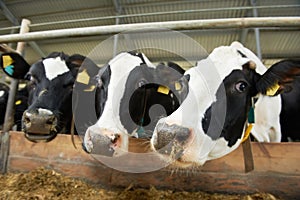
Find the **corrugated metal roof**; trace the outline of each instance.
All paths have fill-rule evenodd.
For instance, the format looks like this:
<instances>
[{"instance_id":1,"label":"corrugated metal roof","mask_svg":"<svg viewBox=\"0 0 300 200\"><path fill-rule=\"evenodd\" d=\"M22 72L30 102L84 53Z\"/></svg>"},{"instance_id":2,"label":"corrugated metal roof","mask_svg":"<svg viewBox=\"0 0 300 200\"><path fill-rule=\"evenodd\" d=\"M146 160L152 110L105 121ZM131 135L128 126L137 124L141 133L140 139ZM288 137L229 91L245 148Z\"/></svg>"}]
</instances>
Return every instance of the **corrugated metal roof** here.
<instances>
[{"instance_id":1,"label":"corrugated metal roof","mask_svg":"<svg viewBox=\"0 0 300 200\"><path fill-rule=\"evenodd\" d=\"M116 19L119 15L120 20L119 23L125 24L147 22L155 22L181 20L226 18L249 17L253 16L250 0L187 0L183 1L153 0L87 0L83 1L79 0L2 0L3 4L19 22L24 18L31 20L31 31L51 30L67 28L108 25L116 24ZM278 28L260 29L262 54L265 63L270 65L274 61L288 57L300 57L300 26L298 29ZM79 53L87 55L98 45L103 41L112 36L100 36L43 40L36 41L39 48L47 54L53 51L63 51L68 54ZM227 45L236 40L241 40L242 29L227 29L225 30L204 30L182 31L185 34L193 39L210 53L216 46ZM258 15L263 17L288 16L300 16L300 0L260 0L256 2ZM141 37L140 39L134 38L130 39L140 46L147 44L156 43L171 45L174 50L176 48L189 54L189 59L195 61L199 58L195 49L183 48L185 41L181 38L161 38ZM149 49L145 49L145 54L156 62L162 61L175 60L187 66L190 66L185 62L180 62L181 58L172 53L161 50ZM5 29L15 25L8 19L2 7L0 14L0 35L9 34L11 30ZM254 32L250 29L243 44L254 51L256 50ZM37 51L27 45L25 58L31 62L37 60L40 56ZM99 64L111 58L113 50L113 45L109 45L105 52L99 53ZM120 39L119 48L123 45L124 40ZM75 22L71 22L67 20L78 20Z\"/></svg>"}]
</instances>

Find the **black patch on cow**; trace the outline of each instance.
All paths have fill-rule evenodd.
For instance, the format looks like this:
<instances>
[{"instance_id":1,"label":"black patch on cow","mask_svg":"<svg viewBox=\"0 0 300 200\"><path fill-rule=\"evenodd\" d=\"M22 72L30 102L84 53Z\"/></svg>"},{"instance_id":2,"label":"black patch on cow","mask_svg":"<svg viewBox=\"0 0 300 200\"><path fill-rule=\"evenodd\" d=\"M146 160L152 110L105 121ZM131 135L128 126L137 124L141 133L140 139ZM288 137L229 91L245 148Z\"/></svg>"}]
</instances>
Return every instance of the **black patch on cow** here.
<instances>
[{"instance_id":1,"label":"black patch on cow","mask_svg":"<svg viewBox=\"0 0 300 200\"><path fill-rule=\"evenodd\" d=\"M237 51L243 58L247 58L247 56L240 51L238 49Z\"/></svg>"},{"instance_id":2,"label":"black patch on cow","mask_svg":"<svg viewBox=\"0 0 300 200\"><path fill-rule=\"evenodd\" d=\"M207 109L202 120L202 127L205 133L214 140L216 140L222 136L228 143L229 147L233 146L236 142L241 137L246 120L248 112L250 108L252 84L250 80L251 80L252 75L248 75L255 72L246 71L249 69L242 70L235 70L223 80L223 87L225 87L225 95L221 85L218 89L216 96L216 102L213 102L211 106ZM241 91L239 87L242 82L244 86Z\"/></svg>"},{"instance_id":3,"label":"black patch on cow","mask_svg":"<svg viewBox=\"0 0 300 200\"><path fill-rule=\"evenodd\" d=\"M149 67L146 65L141 65L133 69L128 76L125 87L125 91L120 103L120 112L119 114L121 122L127 131L131 133L139 127L146 127L146 132L152 133L158 120L162 117L168 116L177 109L185 98L188 92L188 87L186 87L188 80L185 80L185 76L172 69L171 67L163 65L159 65L156 69ZM182 89L180 91L176 91L174 87L174 82L179 80L182 85ZM169 88L169 92L165 94L157 91L160 86L166 86Z\"/></svg>"},{"instance_id":4,"label":"black patch on cow","mask_svg":"<svg viewBox=\"0 0 300 200\"><path fill-rule=\"evenodd\" d=\"M276 93L275 95L277 95L283 92L288 92L292 90L292 82L293 82L295 78L300 76L300 60L296 59L298 60L284 60L277 63L273 65L262 75L260 79L256 84L256 89L263 94L266 94L267 90L272 87L275 85L273 84L278 84L280 87Z\"/></svg>"},{"instance_id":5,"label":"black patch on cow","mask_svg":"<svg viewBox=\"0 0 300 200\"><path fill-rule=\"evenodd\" d=\"M300 103L299 105L300 99L300 77L296 77L295 80L288 86L292 89L288 92L282 93L281 96L282 104L280 116L280 121L282 137L281 141L283 142L287 142L289 138L293 140L294 141L298 141L300 140L300 136L299 132L300 128ZM289 67L288 68L292 66L295 67L297 66L300 67L300 60L286 60L278 63L275 65L283 65L283 67L288 65Z\"/></svg>"},{"instance_id":6,"label":"black patch on cow","mask_svg":"<svg viewBox=\"0 0 300 200\"><path fill-rule=\"evenodd\" d=\"M281 94L282 106L281 112L280 115L280 121L281 127L282 137L281 141L286 142L288 141L288 137L294 141L298 141L300 140L300 136L299 132L300 128L300 97L300 78L296 78L296 79L291 86L294 89L290 91L291 92Z\"/></svg>"},{"instance_id":7,"label":"black patch on cow","mask_svg":"<svg viewBox=\"0 0 300 200\"><path fill-rule=\"evenodd\" d=\"M4 92L2 96L0 98L0 124L1 126L4 122L5 114L8 98L9 91L9 87L6 84L0 83L0 91L3 91Z\"/></svg>"},{"instance_id":8,"label":"black patch on cow","mask_svg":"<svg viewBox=\"0 0 300 200\"><path fill-rule=\"evenodd\" d=\"M25 88L21 89L16 92L15 101L15 105L14 122L16 126L18 131L21 131L21 121L23 113L27 108L28 104L27 102L28 100L28 91L26 86ZM0 124L1 126L4 122L5 115L7 104L9 94L10 90L8 86L6 84L0 83L0 91L2 90L5 92L3 96L1 97L0 98Z\"/></svg>"},{"instance_id":9,"label":"black patch on cow","mask_svg":"<svg viewBox=\"0 0 300 200\"><path fill-rule=\"evenodd\" d=\"M97 102L95 100L97 93L97 86L96 88L97 83L96 76L99 72L99 68L92 60L81 55L75 54L68 59L68 63L70 63L70 66L74 66L72 73L78 74L74 87L72 102L73 118L75 122L76 126L76 131L78 134L86 132L86 129L97 121L98 115L97 117L98 112L95 112L97 106ZM80 81L82 76L85 81ZM80 60L83 59L85 60Z\"/></svg>"},{"instance_id":10,"label":"black patch on cow","mask_svg":"<svg viewBox=\"0 0 300 200\"><path fill-rule=\"evenodd\" d=\"M108 65L105 66L99 70L99 74L96 77L96 81L97 83L95 100L96 104L95 106L96 108L96 113L98 119L102 114L107 100L108 92L108 86L110 82L111 74L111 67Z\"/></svg>"}]
</instances>

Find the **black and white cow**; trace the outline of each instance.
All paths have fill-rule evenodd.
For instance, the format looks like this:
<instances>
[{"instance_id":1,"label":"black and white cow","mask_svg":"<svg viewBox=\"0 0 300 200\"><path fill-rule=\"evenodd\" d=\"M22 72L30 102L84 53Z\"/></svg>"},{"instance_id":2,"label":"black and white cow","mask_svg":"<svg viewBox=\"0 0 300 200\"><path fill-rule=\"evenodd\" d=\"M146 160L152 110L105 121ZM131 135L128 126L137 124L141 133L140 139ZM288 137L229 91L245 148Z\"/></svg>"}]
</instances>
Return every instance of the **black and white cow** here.
<instances>
[{"instance_id":1,"label":"black and white cow","mask_svg":"<svg viewBox=\"0 0 300 200\"><path fill-rule=\"evenodd\" d=\"M85 134L83 145L87 152L101 154L109 153L109 148L127 150L128 146L128 139L129 135L136 137L151 137L155 125L160 117L167 116L177 109L188 93L188 89L187 84L189 76L183 76L184 70L174 63L162 64L155 66L142 53L128 52L123 52L114 57L108 64L101 69L97 77L98 83L96 101L98 108L100 117L96 124L88 128Z\"/></svg>"},{"instance_id":2,"label":"black and white cow","mask_svg":"<svg viewBox=\"0 0 300 200\"><path fill-rule=\"evenodd\" d=\"M20 131L21 129L21 121L23 113L27 108L28 106L28 102L27 104L28 98L28 94L27 89L26 87L17 91L17 93L15 99L15 106L14 123L16 126L16 130ZM2 126L4 122L7 104L8 100L8 96L10 91L8 86L4 83L0 83L0 127Z\"/></svg>"},{"instance_id":3,"label":"black and white cow","mask_svg":"<svg viewBox=\"0 0 300 200\"><path fill-rule=\"evenodd\" d=\"M4 70L9 76L16 78L24 78L30 81L27 84L29 95L28 100L29 108L23 113L22 122L22 127L25 133L26 138L34 142L43 141L51 141L59 132L66 133L70 133L72 117L72 96L73 86L80 66L86 61L86 57L76 54L69 56L61 52L54 52L30 66L18 53L5 53L1 55L1 63ZM89 64L93 64L96 69L98 67L92 62L86 62Z\"/></svg>"},{"instance_id":4,"label":"black and white cow","mask_svg":"<svg viewBox=\"0 0 300 200\"><path fill-rule=\"evenodd\" d=\"M262 142L277 142L298 141L300 140L300 136L299 132L300 128L300 103L300 76L294 78L294 80L287 77L285 79L285 92L273 97L265 96L260 96L255 104L255 112L256 122L251 132L257 141ZM281 70L289 69L297 67L300 68L300 59L292 60L283 60L271 66L271 68L278 68Z\"/></svg>"},{"instance_id":5,"label":"black and white cow","mask_svg":"<svg viewBox=\"0 0 300 200\"><path fill-rule=\"evenodd\" d=\"M154 131L151 141L151 147L155 151L166 161L177 161L179 166L184 166L193 164L202 165L208 160L219 158L231 152L239 146L242 140L247 120L247 116L251 106L252 98L258 95L258 103L264 99L275 99L280 102L278 94L290 90L291 83L297 75L300 75L300 66L292 64L278 64L273 66L267 70L258 58L248 49L244 47L238 42L234 42L229 46L224 46L214 49L210 55L205 59L198 62L197 66L186 71L186 74L190 75L189 88L189 93L179 108L169 116L159 120ZM299 89L292 93L282 93L283 100L287 95L291 95L287 100L289 104L288 112L294 108L293 106L298 109ZM263 110L267 110L270 115L274 109L280 109L277 103L277 107L266 103ZM274 131L274 121L266 121L269 123L267 127L270 131ZM264 123L257 112L256 117L256 124ZM280 110L275 117L278 123ZM266 94L275 95L274 97L265 96ZM292 123L297 119L293 119L288 123ZM295 111L299 117L299 112ZM299 85L298 79L296 84ZM283 119L287 121L290 119Z\"/></svg>"}]
</instances>

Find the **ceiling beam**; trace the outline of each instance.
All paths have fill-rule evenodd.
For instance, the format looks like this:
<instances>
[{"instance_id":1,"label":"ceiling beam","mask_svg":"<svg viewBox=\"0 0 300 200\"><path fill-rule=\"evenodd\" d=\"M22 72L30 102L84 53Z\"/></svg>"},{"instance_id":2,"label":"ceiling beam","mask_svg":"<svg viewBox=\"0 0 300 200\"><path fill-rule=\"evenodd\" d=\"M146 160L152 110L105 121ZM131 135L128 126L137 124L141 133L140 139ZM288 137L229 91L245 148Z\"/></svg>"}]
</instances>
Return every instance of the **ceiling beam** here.
<instances>
[{"instance_id":1,"label":"ceiling beam","mask_svg":"<svg viewBox=\"0 0 300 200\"><path fill-rule=\"evenodd\" d=\"M11 11L10 11L2 0L0 0L0 7L5 17L15 26L21 25L20 24L20 23L18 19L13 15ZM32 49L42 57L45 57L46 55L42 50L37 44L36 42L28 42ZM11 33L14 33L14 29L13 32Z\"/></svg>"}]
</instances>

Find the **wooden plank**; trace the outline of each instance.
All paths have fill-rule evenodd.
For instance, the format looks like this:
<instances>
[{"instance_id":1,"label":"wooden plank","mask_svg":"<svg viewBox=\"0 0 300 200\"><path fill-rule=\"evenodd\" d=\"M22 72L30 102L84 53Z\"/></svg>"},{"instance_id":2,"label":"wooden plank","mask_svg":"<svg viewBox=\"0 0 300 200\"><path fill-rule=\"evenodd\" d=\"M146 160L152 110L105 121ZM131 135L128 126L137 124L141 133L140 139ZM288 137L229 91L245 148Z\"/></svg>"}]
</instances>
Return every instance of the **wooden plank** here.
<instances>
[{"instance_id":1,"label":"wooden plank","mask_svg":"<svg viewBox=\"0 0 300 200\"><path fill-rule=\"evenodd\" d=\"M253 158L251 142L250 137L248 137L242 144L243 151L243 155L245 168L245 172L249 172L253 170L254 170L254 162Z\"/></svg>"},{"instance_id":2,"label":"wooden plank","mask_svg":"<svg viewBox=\"0 0 300 200\"><path fill-rule=\"evenodd\" d=\"M195 168L188 168L181 170L177 170L171 167L165 168L151 172L143 173L129 173L123 172L110 168L96 160L90 155L81 150L81 142L79 138L75 138L75 142L78 149L73 148L70 135L60 135L49 143L33 143L28 141L24 138L23 133L17 132L10 132L10 153L8 159L8 171L12 172L21 171L25 172L43 166L53 169L70 176L83 179L93 183L108 187L126 187L132 185L139 187L148 187L151 185L157 188L176 190L198 191L236 193L268 192L285 199L296 199L300 197L300 147L299 143L252 143L252 148L255 167L254 171L244 174L243 152L241 147L230 154L222 158L207 162L204 166ZM132 160L128 157L120 158L117 159L119 164L129 168L133 166L138 168L147 166L157 162L156 158L143 160L143 162ZM146 142L132 139L130 142L130 151L135 152L143 152L148 151Z\"/></svg>"}]
</instances>

